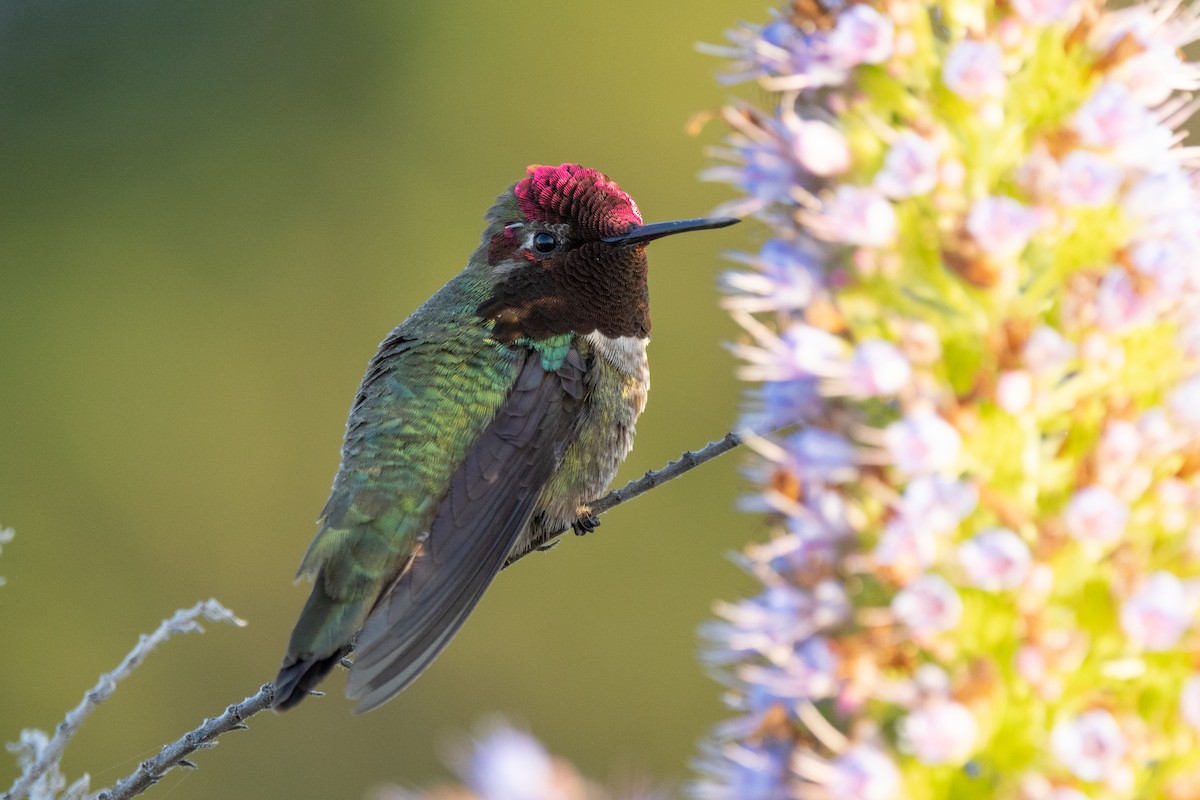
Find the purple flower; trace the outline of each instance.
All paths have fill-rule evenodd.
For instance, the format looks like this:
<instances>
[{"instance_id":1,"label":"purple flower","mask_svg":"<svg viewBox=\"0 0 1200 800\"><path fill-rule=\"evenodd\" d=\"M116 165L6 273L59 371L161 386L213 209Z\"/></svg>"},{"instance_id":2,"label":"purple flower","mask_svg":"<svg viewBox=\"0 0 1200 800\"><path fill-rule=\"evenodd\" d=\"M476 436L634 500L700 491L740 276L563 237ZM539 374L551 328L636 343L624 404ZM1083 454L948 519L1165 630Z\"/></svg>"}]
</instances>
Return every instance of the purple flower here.
<instances>
[{"instance_id":1,"label":"purple flower","mask_svg":"<svg viewBox=\"0 0 1200 800\"><path fill-rule=\"evenodd\" d=\"M844 752L831 762L832 771L824 782L829 797L841 800L896 800L900 795L902 784L900 773L892 761L883 752L869 745L858 745Z\"/></svg>"},{"instance_id":2,"label":"purple flower","mask_svg":"<svg viewBox=\"0 0 1200 800\"><path fill-rule=\"evenodd\" d=\"M917 635L933 634L950 630L958 625L962 612L962 602L954 588L943 578L937 575L927 574L916 579L894 596L890 607L898 620L909 627Z\"/></svg>"},{"instance_id":3,"label":"purple flower","mask_svg":"<svg viewBox=\"0 0 1200 800\"><path fill-rule=\"evenodd\" d=\"M906 749L922 762L930 765L963 763L974 750L978 731L977 723L969 709L955 701L939 697L924 703L901 720L899 726L899 732Z\"/></svg>"},{"instance_id":4,"label":"purple flower","mask_svg":"<svg viewBox=\"0 0 1200 800\"><path fill-rule=\"evenodd\" d=\"M1078 4L1076 0L1011 0L1012 7L1024 22L1036 25L1045 25L1072 19L1077 13Z\"/></svg>"},{"instance_id":5,"label":"purple flower","mask_svg":"<svg viewBox=\"0 0 1200 800\"><path fill-rule=\"evenodd\" d=\"M1077 540L1092 546L1108 547L1116 544L1124 533L1129 517L1129 507L1106 487L1093 485L1077 491L1069 502L1064 512L1063 519L1068 534Z\"/></svg>"},{"instance_id":6,"label":"purple flower","mask_svg":"<svg viewBox=\"0 0 1200 800\"><path fill-rule=\"evenodd\" d=\"M1172 132L1158 122L1124 85L1110 81L1102 84L1074 115L1072 126L1079 135L1082 144L1090 148L1107 151L1120 163L1128 166L1161 167L1168 162L1167 152L1170 147Z\"/></svg>"},{"instance_id":7,"label":"purple flower","mask_svg":"<svg viewBox=\"0 0 1200 800\"><path fill-rule=\"evenodd\" d=\"M839 15L835 28L828 36L828 48L830 57L848 68L861 64L879 64L892 54L894 30L893 22L868 5L856 3Z\"/></svg>"},{"instance_id":8,"label":"purple flower","mask_svg":"<svg viewBox=\"0 0 1200 800\"><path fill-rule=\"evenodd\" d=\"M1200 431L1200 374L1179 383L1171 392L1167 399L1167 407L1173 420L1184 426L1191 431Z\"/></svg>"},{"instance_id":9,"label":"purple flower","mask_svg":"<svg viewBox=\"0 0 1200 800\"><path fill-rule=\"evenodd\" d=\"M1194 729L1200 730L1200 673L1195 673L1187 678L1180 693L1180 713L1185 722Z\"/></svg>"},{"instance_id":10,"label":"purple flower","mask_svg":"<svg viewBox=\"0 0 1200 800\"><path fill-rule=\"evenodd\" d=\"M1173 163L1170 169L1153 172L1137 182L1123 193L1120 203L1121 208L1136 222L1140 238L1168 238L1184 236L1183 241L1188 241L1200 227L1197 217L1197 191L1185 175Z\"/></svg>"},{"instance_id":11,"label":"purple flower","mask_svg":"<svg viewBox=\"0 0 1200 800\"><path fill-rule=\"evenodd\" d=\"M911 375L911 368L908 361L896 346L887 341L879 339L868 339L857 344L849 362L847 373L840 384L844 384L845 392L849 397L862 398L894 395L908 383Z\"/></svg>"},{"instance_id":12,"label":"purple flower","mask_svg":"<svg viewBox=\"0 0 1200 800\"><path fill-rule=\"evenodd\" d=\"M789 742L762 741L753 743L733 742L707 746L701 765L708 778L693 786L693 795L700 800L779 800L793 796L789 766L791 747Z\"/></svg>"},{"instance_id":13,"label":"purple flower","mask_svg":"<svg viewBox=\"0 0 1200 800\"><path fill-rule=\"evenodd\" d=\"M989 196L976 201L969 212L966 223L967 231L988 256L1000 260L1011 259L1022 252L1037 229L1037 218L1032 210L1012 198L1001 196Z\"/></svg>"},{"instance_id":14,"label":"purple flower","mask_svg":"<svg viewBox=\"0 0 1200 800\"><path fill-rule=\"evenodd\" d=\"M1027 367L1036 375L1052 374L1056 377L1076 358L1077 346L1066 339L1057 330L1045 325L1040 325L1032 331L1025 344L1022 354Z\"/></svg>"},{"instance_id":15,"label":"purple flower","mask_svg":"<svg viewBox=\"0 0 1200 800\"><path fill-rule=\"evenodd\" d=\"M799 311L809 304L820 286L815 257L798 243L772 239L766 242L756 256L738 254L731 257L758 268L755 272L732 271L722 275L723 288L732 295L724 301L724 306L752 313L767 311Z\"/></svg>"},{"instance_id":16,"label":"purple flower","mask_svg":"<svg viewBox=\"0 0 1200 800\"><path fill-rule=\"evenodd\" d=\"M913 578L935 563L938 553L938 539L931 528L907 517L897 517L886 524L873 553L875 562L890 569L897 575L905 579Z\"/></svg>"},{"instance_id":17,"label":"purple flower","mask_svg":"<svg viewBox=\"0 0 1200 800\"><path fill-rule=\"evenodd\" d=\"M978 490L967 482L938 475L924 475L912 479L905 489L899 508L902 515L936 534L947 534L955 531L961 521L975 509L978 501Z\"/></svg>"},{"instance_id":18,"label":"purple flower","mask_svg":"<svg viewBox=\"0 0 1200 800\"><path fill-rule=\"evenodd\" d=\"M779 381L828 376L840 372L849 350L844 340L816 327L800 324L791 325L781 336L776 336L764 327L756 324L750 317L748 327L751 333L759 337L758 345L742 344L732 345L730 349L747 363L740 371L740 376L747 380Z\"/></svg>"},{"instance_id":19,"label":"purple flower","mask_svg":"<svg viewBox=\"0 0 1200 800\"><path fill-rule=\"evenodd\" d=\"M895 240L897 229L897 221L894 208L887 198L873 189L845 184L840 184L818 214L807 214L806 219L814 234L825 240L846 244L880 248L890 246Z\"/></svg>"},{"instance_id":20,"label":"purple flower","mask_svg":"<svg viewBox=\"0 0 1200 800\"><path fill-rule=\"evenodd\" d=\"M840 130L824 121L796 117L790 119L786 124L790 134L792 150L797 163L811 174L822 177L838 175L847 171L852 163L848 143Z\"/></svg>"},{"instance_id":21,"label":"purple flower","mask_svg":"<svg viewBox=\"0 0 1200 800\"><path fill-rule=\"evenodd\" d=\"M829 697L834 694L840 662L823 637L813 636L798 645L791 656L776 664L761 665L749 664L738 669L737 674L740 679L764 690L775 702L808 699L815 700Z\"/></svg>"},{"instance_id":22,"label":"purple flower","mask_svg":"<svg viewBox=\"0 0 1200 800\"><path fill-rule=\"evenodd\" d=\"M839 372L848 353L848 349L844 340L817 327L801 324L796 324L789 327L784 333L782 338L787 348L790 363L794 368L794 377L818 376L824 377Z\"/></svg>"},{"instance_id":23,"label":"purple flower","mask_svg":"<svg viewBox=\"0 0 1200 800\"><path fill-rule=\"evenodd\" d=\"M840 435L817 427L808 427L787 439L787 447L799 471L807 477L833 483L839 483L853 479L856 473L858 460L856 449L853 444Z\"/></svg>"},{"instance_id":24,"label":"purple flower","mask_svg":"<svg viewBox=\"0 0 1200 800\"><path fill-rule=\"evenodd\" d=\"M1029 571L1032 558L1028 545L1012 530L1005 528L990 528L982 531L961 545L958 551L959 559L972 585L989 592L995 592L1014 589L1021 585Z\"/></svg>"},{"instance_id":25,"label":"purple flower","mask_svg":"<svg viewBox=\"0 0 1200 800\"><path fill-rule=\"evenodd\" d=\"M819 415L823 405L816 378L799 378L791 380L769 381L764 383L758 393L760 409L757 415L748 415L747 426L753 429L767 429L813 419Z\"/></svg>"},{"instance_id":26,"label":"purple flower","mask_svg":"<svg viewBox=\"0 0 1200 800\"><path fill-rule=\"evenodd\" d=\"M1129 249L1129 259L1132 266L1141 274L1151 279L1154 283L1155 291L1166 298L1178 299L1181 293L1194 291L1195 277L1192 272L1188 253L1195 251L1194 247L1189 247L1178 241L1168 238L1154 238L1138 242Z\"/></svg>"},{"instance_id":27,"label":"purple flower","mask_svg":"<svg viewBox=\"0 0 1200 800\"><path fill-rule=\"evenodd\" d=\"M1173 648L1190 624L1195 607L1179 578L1173 574L1165 571L1157 571L1148 576L1133 594L1121 605L1120 618L1122 629L1135 646L1151 651L1161 651Z\"/></svg>"},{"instance_id":28,"label":"purple flower","mask_svg":"<svg viewBox=\"0 0 1200 800\"><path fill-rule=\"evenodd\" d=\"M463 772L463 780L484 800L546 800L565 796L555 784L555 773L553 760L540 743L528 734L500 724L477 742Z\"/></svg>"},{"instance_id":29,"label":"purple flower","mask_svg":"<svg viewBox=\"0 0 1200 800\"><path fill-rule=\"evenodd\" d=\"M975 103L1001 96L1006 87L1002 52L996 42L986 41L960 40L952 48L945 59L942 75L945 86L964 100Z\"/></svg>"},{"instance_id":30,"label":"purple flower","mask_svg":"<svg viewBox=\"0 0 1200 800\"><path fill-rule=\"evenodd\" d=\"M930 140L910 131L905 131L896 138L888 152L882 168L874 178L874 186L886 196L897 199L928 194L936 187L938 180L938 162L941 154L939 148Z\"/></svg>"},{"instance_id":31,"label":"purple flower","mask_svg":"<svg viewBox=\"0 0 1200 800\"><path fill-rule=\"evenodd\" d=\"M1163 3L1145 3L1106 15L1100 19L1089 37L1089 44L1098 52L1110 51L1131 40L1135 42L1138 49L1116 63L1109 74L1111 79L1128 87L1142 104L1154 108L1165 102L1174 90L1192 91L1197 87L1198 76L1195 64L1183 62L1180 57L1181 49L1200 35L1193 18L1189 19L1185 16L1170 18L1162 15Z\"/></svg>"},{"instance_id":32,"label":"purple flower","mask_svg":"<svg viewBox=\"0 0 1200 800\"><path fill-rule=\"evenodd\" d=\"M1138 292L1128 274L1122 269L1110 269L1102 278L1093 301L1097 326L1102 330L1113 332L1120 332L1134 326L1152 321L1152 308Z\"/></svg>"},{"instance_id":33,"label":"purple flower","mask_svg":"<svg viewBox=\"0 0 1200 800\"><path fill-rule=\"evenodd\" d=\"M1143 484L1145 479L1136 478L1137 462L1141 453L1143 436L1137 425L1127 420L1113 419L1108 422L1097 445L1094 458L1097 482L1112 487L1127 497L1135 496L1144 490L1145 486L1138 486L1139 491L1132 494L1127 491L1136 484Z\"/></svg>"},{"instance_id":34,"label":"purple flower","mask_svg":"<svg viewBox=\"0 0 1200 800\"><path fill-rule=\"evenodd\" d=\"M1124 171L1108 160L1088 151L1077 150L1069 154L1062 162L1059 177L1058 198L1066 207L1096 207L1110 202L1122 182Z\"/></svg>"},{"instance_id":35,"label":"purple flower","mask_svg":"<svg viewBox=\"0 0 1200 800\"><path fill-rule=\"evenodd\" d=\"M790 656L796 647L821 628L841 624L848 612L848 602L842 589L833 583L825 582L810 592L782 583L770 586L755 598L734 603L719 603L716 607L717 613L727 621L710 624L705 629L706 637L715 645L708 653L709 660L716 664L736 660L749 653L763 654L780 664Z\"/></svg>"},{"instance_id":36,"label":"purple flower","mask_svg":"<svg viewBox=\"0 0 1200 800\"><path fill-rule=\"evenodd\" d=\"M961 439L958 431L934 411L927 409L919 409L889 425L883 432L883 442L893 464L905 475L915 476L952 470L957 462L961 448Z\"/></svg>"},{"instance_id":37,"label":"purple flower","mask_svg":"<svg viewBox=\"0 0 1200 800\"><path fill-rule=\"evenodd\" d=\"M1006 412L1015 416L1019 415L1028 408L1033 399L1034 393L1033 375L1028 370L1008 370L1001 373L997 380L995 396L997 405Z\"/></svg>"},{"instance_id":38,"label":"purple flower","mask_svg":"<svg viewBox=\"0 0 1200 800\"><path fill-rule=\"evenodd\" d=\"M1083 144L1092 148L1114 149L1125 145L1150 123L1149 116L1144 106L1138 103L1127 88L1117 83L1108 82L1102 85L1076 112L1072 125L1080 136Z\"/></svg>"},{"instance_id":39,"label":"purple flower","mask_svg":"<svg viewBox=\"0 0 1200 800\"><path fill-rule=\"evenodd\" d=\"M793 154L789 136L780 123L773 123L768 132L756 132L755 136L735 134L728 139L732 147L715 152L733 163L710 167L702 175L705 179L727 181L740 187L750 198L735 205L738 213L749 213L775 203L793 204L796 187L803 185L802 171Z\"/></svg>"},{"instance_id":40,"label":"purple flower","mask_svg":"<svg viewBox=\"0 0 1200 800\"><path fill-rule=\"evenodd\" d=\"M1182 89L1190 91L1200 87L1197 81L1195 64L1186 64L1180 59L1176 48L1162 42L1155 42L1147 48L1117 65L1111 75L1112 79L1126 86L1137 100L1148 107L1155 107L1166 101L1175 90Z\"/></svg>"},{"instance_id":41,"label":"purple flower","mask_svg":"<svg viewBox=\"0 0 1200 800\"><path fill-rule=\"evenodd\" d=\"M1116 721L1108 711L1103 709L1095 709L1061 721L1055 725L1051 735L1051 749L1060 762L1073 774L1080 779L1091 782L1100 781L1111 775L1119 765L1126 751L1125 739Z\"/></svg>"}]
</instances>

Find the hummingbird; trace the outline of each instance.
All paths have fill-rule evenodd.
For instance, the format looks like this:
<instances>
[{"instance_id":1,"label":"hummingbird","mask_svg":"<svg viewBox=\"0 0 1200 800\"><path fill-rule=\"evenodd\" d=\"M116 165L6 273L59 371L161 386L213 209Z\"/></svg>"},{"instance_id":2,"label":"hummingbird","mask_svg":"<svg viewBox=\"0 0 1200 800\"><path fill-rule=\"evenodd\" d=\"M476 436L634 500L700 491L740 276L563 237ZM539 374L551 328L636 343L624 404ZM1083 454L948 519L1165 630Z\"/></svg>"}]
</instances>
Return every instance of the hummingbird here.
<instances>
[{"instance_id":1,"label":"hummingbird","mask_svg":"<svg viewBox=\"0 0 1200 800\"><path fill-rule=\"evenodd\" d=\"M599 524L587 504L601 495L632 448L636 423L646 403L649 379L646 349L650 334L646 247L653 240L678 233L729 226L739 220L720 216L645 225L634 200L600 171L570 164L528 167L525 177L505 189L485 216L486 228L466 267L387 335L369 364L352 405L333 487L297 576L313 578L313 588L293 631L275 686L274 709L294 707L353 650L345 694L359 702L355 713L374 709L407 687L448 644L504 565L570 527L582 535Z\"/></svg>"}]
</instances>

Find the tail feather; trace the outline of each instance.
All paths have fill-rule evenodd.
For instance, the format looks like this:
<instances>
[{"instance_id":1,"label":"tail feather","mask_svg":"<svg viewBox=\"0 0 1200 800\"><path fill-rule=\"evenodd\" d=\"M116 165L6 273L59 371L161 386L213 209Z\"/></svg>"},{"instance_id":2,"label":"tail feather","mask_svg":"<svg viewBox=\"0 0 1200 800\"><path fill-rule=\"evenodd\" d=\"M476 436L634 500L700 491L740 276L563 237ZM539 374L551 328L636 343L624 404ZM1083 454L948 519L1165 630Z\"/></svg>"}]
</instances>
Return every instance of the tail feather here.
<instances>
[{"instance_id":1,"label":"tail feather","mask_svg":"<svg viewBox=\"0 0 1200 800\"><path fill-rule=\"evenodd\" d=\"M272 707L277 710L285 710L298 704L322 681L339 661L351 652L353 637L370 609L370 601L364 598L343 603L331 597L326 590L323 571L316 576L314 588L293 631L287 652L275 683L275 695Z\"/></svg>"},{"instance_id":2,"label":"tail feather","mask_svg":"<svg viewBox=\"0 0 1200 800\"><path fill-rule=\"evenodd\" d=\"M347 647L323 658L291 660L285 661L274 683L275 692L271 708L280 711L290 709L307 697L312 691L345 656L349 654L351 648Z\"/></svg>"}]
</instances>

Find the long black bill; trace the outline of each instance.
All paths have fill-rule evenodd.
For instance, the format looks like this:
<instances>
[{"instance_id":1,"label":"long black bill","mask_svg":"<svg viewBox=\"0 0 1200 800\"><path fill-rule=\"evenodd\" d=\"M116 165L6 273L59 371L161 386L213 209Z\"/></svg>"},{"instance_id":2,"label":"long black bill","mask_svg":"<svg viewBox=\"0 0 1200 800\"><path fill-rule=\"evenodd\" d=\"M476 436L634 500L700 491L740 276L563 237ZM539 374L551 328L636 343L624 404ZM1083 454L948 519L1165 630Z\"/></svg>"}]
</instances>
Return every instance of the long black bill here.
<instances>
[{"instance_id":1,"label":"long black bill","mask_svg":"<svg viewBox=\"0 0 1200 800\"><path fill-rule=\"evenodd\" d=\"M710 217L649 224L635 226L623 234L603 238L602 241L608 244L623 244L628 245L646 243L653 240L674 234L692 231L723 228L741 221L737 218L727 217Z\"/></svg>"}]
</instances>

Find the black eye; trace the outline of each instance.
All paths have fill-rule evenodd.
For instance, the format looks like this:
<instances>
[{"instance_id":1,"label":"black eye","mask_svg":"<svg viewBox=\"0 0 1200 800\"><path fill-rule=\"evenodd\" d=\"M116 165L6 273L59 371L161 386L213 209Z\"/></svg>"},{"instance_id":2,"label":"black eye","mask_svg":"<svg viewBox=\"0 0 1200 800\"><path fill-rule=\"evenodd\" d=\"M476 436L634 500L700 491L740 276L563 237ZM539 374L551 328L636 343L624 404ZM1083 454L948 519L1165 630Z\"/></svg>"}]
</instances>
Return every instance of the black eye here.
<instances>
[{"instance_id":1,"label":"black eye","mask_svg":"<svg viewBox=\"0 0 1200 800\"><path fill-rule=\"evenodd\" d=\"M539 232L534 235L533 240L533 246L536 251L542 254L548 254L554 251L558 244L558 242L554 235L546 232Z\"/></svg>"}]
</instances>

